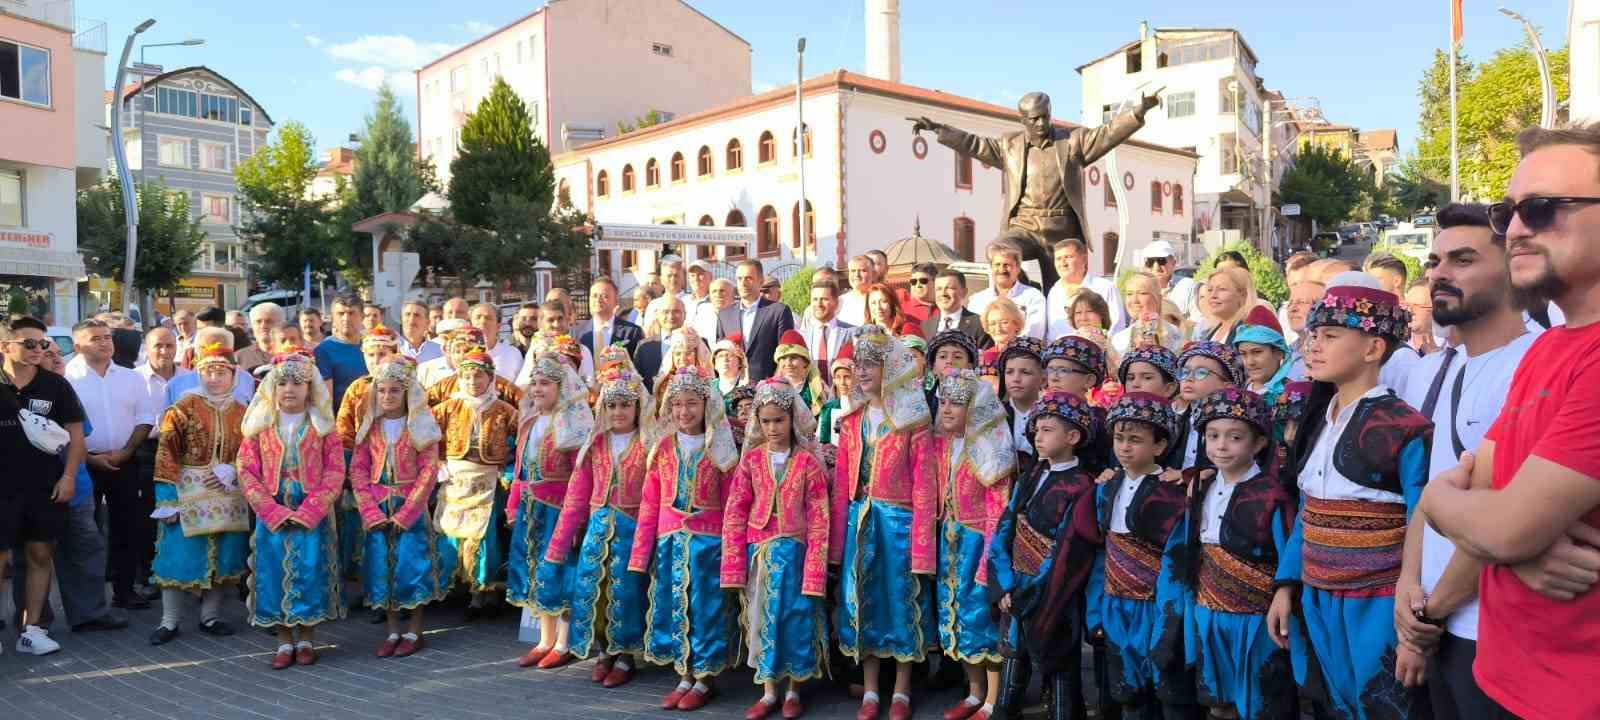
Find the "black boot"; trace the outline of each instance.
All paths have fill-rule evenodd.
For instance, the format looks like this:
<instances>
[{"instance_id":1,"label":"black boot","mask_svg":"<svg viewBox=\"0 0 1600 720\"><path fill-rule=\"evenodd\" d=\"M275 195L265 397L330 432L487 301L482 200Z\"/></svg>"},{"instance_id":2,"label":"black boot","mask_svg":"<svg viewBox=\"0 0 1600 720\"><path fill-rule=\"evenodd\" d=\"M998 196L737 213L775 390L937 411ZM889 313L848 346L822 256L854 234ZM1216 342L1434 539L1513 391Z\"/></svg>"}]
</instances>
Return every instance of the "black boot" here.
<instances>
[{"instance_id":1,"label":"black boot","mask_svg":"<svg viewBox=\"0 0 1600 720\"><path fill-rule=\"evenodd\" d=\"M1010 720L1019 720L1022 716L1025 702L1024 698L1031 673L1030 662L1024 657L1014 657L1006 660L1002 667L1000 680L1001 688L992 717Z\"/></svg>"},{"instance_id":2,"label":"black boot","mask_svg":"<svg viewBox=\"0 0 1600 720\"><path fill-rule=\"evenodd\" d=\"M1096 688L1095 702L1098 707L1097 717L1101 720L1123 720L1123 706L1110 696L1110 676L1107 655L1108 650L1103 639L1091 641L1093 669Z\"/></svg>"},{"instance_id":3,"label":"black boot","mask_svg":"<svg viewBox=\"0 0 1600 720\"><path fill-rule=\"evenodd\" d=\"M1048 710L1050 720L1083 720L1087 717L1082 702L1082 679L1081 672L1074 668L1073 669L1052 674L1047 680L1051 689L1051 699Z\"/></svg>"}]
</instances>

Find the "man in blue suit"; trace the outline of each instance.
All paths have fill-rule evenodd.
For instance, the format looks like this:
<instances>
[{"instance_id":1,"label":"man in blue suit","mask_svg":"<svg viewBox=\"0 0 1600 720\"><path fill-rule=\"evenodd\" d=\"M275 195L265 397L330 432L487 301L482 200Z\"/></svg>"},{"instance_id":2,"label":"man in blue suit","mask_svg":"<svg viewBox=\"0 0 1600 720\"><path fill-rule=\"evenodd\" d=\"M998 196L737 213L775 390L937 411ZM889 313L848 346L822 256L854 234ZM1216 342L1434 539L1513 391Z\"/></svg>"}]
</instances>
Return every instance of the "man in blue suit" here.
<instances>
[{"instance_id":1,"label":"man in blue suit","mask_svg":"<svg viewBox=\"0 0 1600 720\"><path fill-rule=\"evenodd\" d=\"M582 330L579 340L590 352L593 357L598 358L602 349L613 344L622 344L629 356L633 356L644 337L642 327L616 316L618 290L613 280L606 276L599 276L590 284L589 295L590 321L581 326Z\"/></svg>"},{"instance_id":2,"label":"man in blue suit","mask_svg":"<svg viewBox=\"0 0 1600 720\"><path fill-rule=\"evenodd\" d=\"M749 366L749 376L752 383L772 377L776 370L775 352L779 341L784 332L794 328L794 315L787 306L762 298L761 292L764 281L764 271L760 261L746 260L738 265L735 278L739 299L734 305L723 310L719 316L718 339L737 334L742 335Z\"/></svg>"}]
</instances>

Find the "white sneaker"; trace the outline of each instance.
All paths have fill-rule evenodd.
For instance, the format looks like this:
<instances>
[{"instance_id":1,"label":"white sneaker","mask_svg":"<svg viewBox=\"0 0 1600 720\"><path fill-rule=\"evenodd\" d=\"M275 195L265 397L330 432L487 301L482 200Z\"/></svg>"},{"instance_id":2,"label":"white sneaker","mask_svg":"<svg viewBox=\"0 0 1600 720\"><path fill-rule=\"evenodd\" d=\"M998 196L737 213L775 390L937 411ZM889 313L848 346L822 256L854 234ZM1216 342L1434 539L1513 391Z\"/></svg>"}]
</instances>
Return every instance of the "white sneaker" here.
<instances>
[{"instance_id":1,"label":"white sneaker","mask_svg":"<svg viewBox=\"0 0 1600 720\"><path fill-rule=\"evenodd\" d=\"M37 626L28 625L23 632L19 634L16 646L17 651L24 654L41 655L51 654L60 650L60 645L49 637L45 630Z\"/></svg>"}]
</instances>

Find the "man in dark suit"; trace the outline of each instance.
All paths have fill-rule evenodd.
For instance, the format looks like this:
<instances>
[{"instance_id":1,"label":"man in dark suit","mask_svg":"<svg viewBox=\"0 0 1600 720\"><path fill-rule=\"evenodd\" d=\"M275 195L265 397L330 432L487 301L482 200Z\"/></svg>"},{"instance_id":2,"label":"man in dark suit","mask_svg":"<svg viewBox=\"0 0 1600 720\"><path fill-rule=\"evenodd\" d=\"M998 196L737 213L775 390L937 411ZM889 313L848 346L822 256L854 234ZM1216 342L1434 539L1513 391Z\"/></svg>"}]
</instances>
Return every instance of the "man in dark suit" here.
<instances>
[{"instance_id":1,"label":"man in dark suit","mask_svg":"<svg viewBox=\"0 0 1600 720\"><path fill-rule=\"evenodd\" d=\"M676 331L684 327L686 320L686 306L679 297L663 295L656 307L655 320L659 327L660 333L639 343L633 357L634 364L647 387L654 387L654 382L667 355L669 338ZM705 338L700 338L700 342L710 351Z\"/></svg>"},{"instance_id":2,"label":"man in dark suit","mask_svg":"<svg viewBox=\"0 0 1600 720\"><path fill-rule=\"evenodd\" d=\"M719 317L718 339L737 334L742 334L749 367L749 376L752 383L772 377L776 370L775 352L780 338L784 332L794 328L793 314L787 306L760 297L764 279L764 271L760 261L746 260L738 265L735 278L739 299L734 305L722 311Z\"/></svg>"},{"instance_id":3,"label":"man in dark suit","mask_svg":"<svg viewBox=\"0 0 1600 720\"><path fill-rule=\"evenodd\" d=\"M967 288L965 275L958 271L947 269L938 274L934 281L934 310L922 324L922 331L925 337L931 338L948 329L956 329L966 334L981 350L993 346L993 341L983 327L981 319L976 313L966 310Z\"/></svg>"},{"instance_id":4,"label":"man in dark suit","mask_svg":"<svg viewBox=\"0 0 1600 720\"><path fill-rule=\"evenodd\" d=\"M590 321L583 324L579 342L588 349L597 362L602 349L613 344L621 344L631 358L644 338L643 328L624 319L616 317L618 292L615 283L608 276L599 276L591 284L589 292Z\"/></svg>"}]
</instances>

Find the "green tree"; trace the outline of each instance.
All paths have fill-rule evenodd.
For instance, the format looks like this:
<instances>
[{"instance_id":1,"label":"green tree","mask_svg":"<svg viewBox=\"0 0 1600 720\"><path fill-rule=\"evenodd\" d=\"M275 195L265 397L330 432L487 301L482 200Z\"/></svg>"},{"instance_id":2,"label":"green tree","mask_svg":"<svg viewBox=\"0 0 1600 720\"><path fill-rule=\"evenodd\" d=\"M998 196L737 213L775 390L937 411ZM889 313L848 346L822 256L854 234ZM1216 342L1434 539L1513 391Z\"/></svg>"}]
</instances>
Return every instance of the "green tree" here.
<instances>
[{"instance_id":1,"label":"green tree","mask_svg":"<svg viewBox=\"0 0 1600 720\"><path fill-rule=\"evenodd\" d=\"M313 148L316 144L309 131L300 123L291 121L279 127L274 141L239 163L234 175L242 198L242 221L237 231L249 248L247 264L260 281L298 287L307 264L315 272L333 275L346 264L341 256L349 252L348 241L341 247L340 238L348 235L335 227L335 216L325 200L309 198L308 191L317 169Z\"/></svg>"},{"instance_id":2,"label":"green tree","mask_svg":"<svg viewBox=\"0 0 1600 720\"><path fill-rule=\"evenodd\" d=\"M808 265L800 268L792 273L781 282L781 295L783 303L788 306L797 317L802 315L810 305L811 283L815 271L814 267Z\"/></svg>"},{"instance_id":3,"label":"green tree","mask_svg":"<svg viewBox=\"0 0 1600 720\"><path fill-rule=\"evenodd\" d=\"M1400 218L1407 218L1423 210L1437 208L1449 201L1448 178L1442 183L1429 174L1414 154L1402 161L1395 172L1389 177L1387 186L1392 200L1390 214Z\"/></svg>"},{"instance_id":4,"label":"green tree","mask_svg":"<svg viewBox=\"0 0 1600 720\"><path fill-rule=\"evenodd\" d=\"M1252 281L1257 295L1275 306L1279 305L1288 298L1288 289L1280 264L1263 254L1247 241L1238 241L1224 245L1216 254L1211 255L1196 269L1195 276L1197 280L1204 281L1214 270L1218 256L1225 251L1237 251L1245 257L1252 276Z\"/></svg>"},{"instance_id":5,"label":"green tree","mask_svg":"<svg viewBox=\"0 0 1600 720\"><path fill-rule=\"evenodd\" d=\"M355 154L354 173L348 185L342 177L336 196L335 223L340 230L338 255L344 276L356 284L369 284L371 276L370 236L353 232L349 228L360 220L384 213L405 211L421 197L439 189L431 161L417 159L411 127L401 111L397 97L388 85L380 86L373 112L366 117Z\"/></svg>"},{"instance_id":6,"label":"green tree","mask_svg":"<svg viewBox=\"0 0 1600 720\"><path fill-rule=\"evenodd\" d=\"M1373 181L1339 150L1313 145L1301 149L1293 165L1282 177L1279 192L1282 203L1301 205L1301 216L1313 219L1323 226L1335 225L1351 217L1364 196L1372 192Z\"/></svg>"},{"instance_id":7,"label":"green tree","mask_svg":"<svg viewBox=\"0 0 1600 720\"><path fill-rule=\"evenodd\" d=\"M461 149L450 165L451 179L448 194L453 218L457 222L482 228L492 227L495 221L494 194L509 194L550 209L554 193L554 171L547 148L532 134L533 118L526 105L503 79L497 79L489 94L468 118L461 131Z\"/></svg>"},{"instance_id":8,"label":"green tree","mask_svg":"<svg viewBox=\"0 0 1600 720\"><path fill-rule=\"evenodd\" d=\"M666 118L662 112L656 109L651 109L645 115L641 116L631 123L624 121L618 121L617 126L619 136L642 129L666 122Z\"/></svg>"},{"instance_id":9,"label":"green tree","mask_svg":"<svg viewBox=\"0 0 1600 720\"><path fill-rule=\"evenodd\" d=\"M199 218L192 216L187 193L176 192L157 182L146 182L136 189L138 208L138 243L134 281L137 289L158 294L170 292L190 273L200 258L205 237ZM79 192L77 197L78 247L88 261L89 271L102 276L122 280L126 259L126 237L123 195L119 179L112 173L102 182Z\"/></svg>"}]
</instances>

